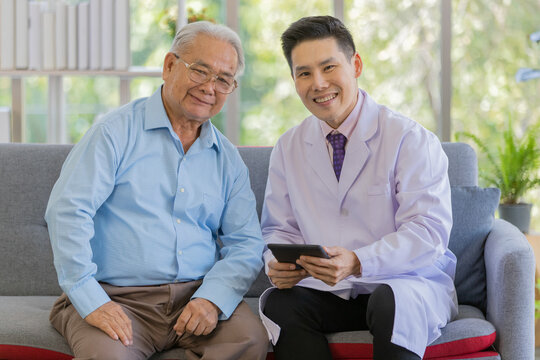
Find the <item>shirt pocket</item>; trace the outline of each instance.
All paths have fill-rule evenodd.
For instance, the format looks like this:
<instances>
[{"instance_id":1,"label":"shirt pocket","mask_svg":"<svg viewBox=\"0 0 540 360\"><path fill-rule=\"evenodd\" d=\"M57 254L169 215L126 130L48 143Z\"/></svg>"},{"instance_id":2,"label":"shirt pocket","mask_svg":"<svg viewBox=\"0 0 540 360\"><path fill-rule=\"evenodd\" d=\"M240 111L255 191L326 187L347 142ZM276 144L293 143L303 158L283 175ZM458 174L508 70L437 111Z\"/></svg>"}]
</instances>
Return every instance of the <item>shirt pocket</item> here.
<instances>
[{"instance_id":1,"label":"shirt pocket","mask_svg":"<svg viewBox=\"0 0 540 360\"><path fill-rule=\"evenodd\" d=\"M201 214L205 224L214 232L219 228L220 222L224 207L224 202L222 198L218 195L204 192L201 207Z\"/></svg>"}]
</instances>

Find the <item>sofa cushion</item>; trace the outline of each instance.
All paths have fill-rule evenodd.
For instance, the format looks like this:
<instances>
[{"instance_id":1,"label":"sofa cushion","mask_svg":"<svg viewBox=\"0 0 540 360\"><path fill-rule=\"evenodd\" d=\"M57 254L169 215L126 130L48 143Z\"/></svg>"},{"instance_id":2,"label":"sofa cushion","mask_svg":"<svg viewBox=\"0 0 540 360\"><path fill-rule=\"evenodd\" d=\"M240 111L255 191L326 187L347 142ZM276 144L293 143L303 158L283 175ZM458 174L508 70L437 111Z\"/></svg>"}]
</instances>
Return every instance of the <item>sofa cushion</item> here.
<instances>
[{"instance_id":1,"label":"sofa cushion","mask_svg":"<svg viewBox=\"0 0 540 360\"><path fill-rule=\"evenodd\" d=\"M250 181L251 186L256 198L256 205L257 213L260 219L262 208L268 173L269 161L272 147L266 146L257 147L249 146L245 147L239 146L238 150L244 162L249 169Z\"/></svg>"},{"instance_id":2,"label":"sofa cushion","mask_svg":"<svg viewBox=\"0 0 540 360\"><path fill-rule=\"evenodd\" d=\"M11 345L28 346L55 351L62 353L70 353L70 348L59 333L55 330L49 322L49 313L57 296L0 296L0 319L2 319L2 326L0 326L0 344ZM0 352L0 360L6 356Z\"/></svg>"},{"instance_id":3,"label":"sofa cushion","mask_svg":"<svg viewBox=\"0 0 540 360\"><path fill-rule=\"evenodd\" d=\"M474 186L478 185L478 163L476 154L473 148L469 145L465 143L453 142L443 142L442 145L444 151L448 158L448 175L451 186Z\"/></svg>"},{"instance_id":4,"label":"sofa cushion","mask_svg":"<svg viewBox=\"0 0 540 360\"><path fill-rule=\"evenodd\" d=\"M484 360L491 359L500 359L499 354L489 349L496 339L496 331L492 324L485 320L483 313L479 309L466 305L460 305L458 317L441 330L442 334L439 338L427 347L424 359L435 359L439 360L446 359L480 359ZM367 331L351 331L328 334L327 337L334 360L373 359L372 335ZM267 360L273 359L270 353Z\"/></svg>"},{"instance_id":5,"label":"sofa cushion","mask_svg":"<svg viewBox=\"0 0 540 360\"><path fill-rule=\"evenodd\" d=\"M499 359L499 355L492 351L485 351L495 342L496 334L494 326L485 319L481 311L471 306L459 305L460 316L442 329L442 335L434 342L427 347L424 359L484 359L488 358ZM328 334L327 336L334 360L357 359L372 359L373 355L372 335L367 331L353 331Z\"/></svg>"},{"instance_id":6,"label":"sofa cushion","mask_svg":"<svg viewBox=\"0 0 540 360\"><path fill-rule=\"evenodd\" d=\"M56 296L0 296L0 317L3 321L0 331L0 359L17 359L38 358L63 359L62 355L70 355L71 351L63 338L50 324L48 320L49 313ZM490 323L486 321L482 312L472 306L460 305L458 317L442 329L442 336L427 348L426 358L454 358L458 359L460 355L469 354L468 359L486 359L486 357L496 359L498 355L492 352L481 352L490 346L495 339L495 329ZM355 331L330 334L327 335L335 359L370 359L372 355L372 337L368 331ZM181 349L172 349L152 356L152 360L165 359L185 359L185 352ZM258 298L245 298L252 311L257 313L258 305ZM269 352L273 351L269 344Z\"/></svg>"},{"instance_id":7,"label":"sofa cushion","mask_svg":"<svg viewBox=\"0 0 540 360\"><path fill-rule=\"evenodd\" d=\"M498 205L500 197L500 190L496 188L465 187L453 186L451 190L453 222L449 243L449 247L457 257L458 264L455 277L455 284L459 303L475 306L485 312L486 308L486 274L484 258L484 247L485 241L493 225L494 213Z\"/></svg>"},{"instance_id":8,"label":"sofa cushion","mask_svg":"<svg viewBox=\"0 0 540 360\"><path fill-rule=\"evenodd\" d=\"M257 297L261 295L266 289L272 286L268 277L264 271L264 266L259 273L258 276L246 294L247 297Z\"/></svg>"},{"instance_id":9,"label":"sofa cushion","mask_svg":"<svg viewBox=\"0 0 540 360\"><path fill-rule=\"evenodd\" d=\"M449 323L442 331L442 335L434 342L427 347L424 358L428 359L463 355L477 353L489 348L495 340L496 336L495 329L492 324L484 319L478 317L479 310L475 312L470 312L473 317L459 318ZM373 357L372 336L368 331L358 331L354 332L344 332L327 335L330 344L332 344L332 351L334 359L370 359ZM491 353L494 356L498 355Z\"/></svg>"}]
</instances>

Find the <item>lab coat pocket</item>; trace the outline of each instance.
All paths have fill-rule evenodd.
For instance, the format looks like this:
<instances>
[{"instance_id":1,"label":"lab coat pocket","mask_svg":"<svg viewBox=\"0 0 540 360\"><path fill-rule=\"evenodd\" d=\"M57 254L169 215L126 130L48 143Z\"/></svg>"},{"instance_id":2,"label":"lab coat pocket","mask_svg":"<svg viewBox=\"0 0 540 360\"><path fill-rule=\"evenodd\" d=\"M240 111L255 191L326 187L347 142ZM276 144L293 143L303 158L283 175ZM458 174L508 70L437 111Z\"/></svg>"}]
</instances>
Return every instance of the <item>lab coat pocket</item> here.
<instances>
[{"instance_id":1,"label":"lab coat pocket","mask_svg":"<svg viewBox=\"0 0 540 360\"><path fill-rule=\"evenodd\" d=\"M224 207L224 202L220 196L208 193L203 193L203 201L201 205L201 219L204 219L204 223L211 229L216 231L219 226L221 217Z\"/></svg>"},{"instance_id":2,"label":"lab coat pocket","mask_svg":"<svg viewBox=\"0 0 540 360\"><path fill-rule=\"evenodd\" d=\"M390 193L390 184L385 183L383 184L378 184L372 185L368 188L367 193L369 196L384 195L389 195Z\"/></svg>"},{"instance_id":3,"label":"lab coat pocket","mask_svg":"<svg viewBox=\"0 0 540 360\"><path fill-rule=\"evenodd\" d=\"M393 231L395 232L392 199L391 195L390 184L383 183L381 184L375 184L368 187L367 191L367 195L364 201L368 210L366 214L370 231L374 236L375 238L379 238Z\"/></svg>"}]
</instances>

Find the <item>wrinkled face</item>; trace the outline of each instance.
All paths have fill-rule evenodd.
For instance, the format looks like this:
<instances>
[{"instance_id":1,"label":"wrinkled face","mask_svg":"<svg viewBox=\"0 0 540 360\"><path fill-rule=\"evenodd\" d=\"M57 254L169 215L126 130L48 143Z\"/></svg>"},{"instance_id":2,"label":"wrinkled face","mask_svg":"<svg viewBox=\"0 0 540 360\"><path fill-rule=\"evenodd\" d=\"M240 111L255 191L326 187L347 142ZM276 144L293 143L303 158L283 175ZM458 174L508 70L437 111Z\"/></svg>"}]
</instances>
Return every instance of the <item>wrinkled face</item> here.
<instances>
[{"instance_id":1,"label":"wrinkled face","mask_svg":"<svg viewBox=\"0 0 540 360\"><path fill-rule=\"evenodd\" d=\"M203 122L216 115L222 109L228 94L223 94L215 91L215 81L211 80L203 84L196 83L189 78L188 70L183 62L178 59L173 53L168 53L165 58L162 77L164 81L162 96L166 111L170 119ZM187 49L183 49L178 55L188 64L195 63L204 68L210 73L234 77L237 70L237 53L233 46L227 42L206 35L200 34L194 40L194 45Z\"/></svg>"},{"instance_id":2,"label":"wrinkled face","mask_svg":"<svg viewBox=\"0 0 540 360\"><path fill-rule=\"evenodd\" d=\"M348 58L340 49L336 40L330 37L330 38L303 41L294 47L291 53L292 67L292 74L297 93L308 110L318 118L326 122L335 129L339 126L351 112L356 104L358 90L356 79L360 76L362 69L362 63L359 55L355 54L352 58Z\"/></svg>"}]
</instances>

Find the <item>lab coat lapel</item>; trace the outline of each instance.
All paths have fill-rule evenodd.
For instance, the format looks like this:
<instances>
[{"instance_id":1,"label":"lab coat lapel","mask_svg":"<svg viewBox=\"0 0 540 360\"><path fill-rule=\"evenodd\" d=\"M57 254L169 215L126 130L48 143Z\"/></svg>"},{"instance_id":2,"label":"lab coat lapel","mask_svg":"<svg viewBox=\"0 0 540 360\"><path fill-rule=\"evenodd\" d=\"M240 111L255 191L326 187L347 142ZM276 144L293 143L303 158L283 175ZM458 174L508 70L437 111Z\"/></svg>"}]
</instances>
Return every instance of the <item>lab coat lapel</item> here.
<instances>
[{"instance_id":1,"label":"lab coat lapel","mask_svg":"<svg viewBox=\"0 0 540 360\"><path fill-rule=\"evenodd\" d=\"M341 203L350 189L364 168L371 154L368 144L368 140L372 138L376 133L378 128L378 105L363 91L364 99L358 122L348 142L345 157L339 184L339 198Z\"/></svg>"},{"instance_id":2,"label":"lab coat lapel","mask_svg":"<svg viewBox=\"0 0 540 360\"><path fill-rule=\"evenodd\" d=\"M362 141L351 141L351 143L347 146L345 158L339 183L339 196L341 202L353 184L362 171L370 155L370 151L366 143Z\"/></svg>"},{"instance_id":3,"label":"lab coat lapel","mask_svg":"<svg viewBox=\"0 0 540 360\"><path fill-rule=\"evenodd\" d=\"M308 164L311 166L322 182L326 185L333 196L337 198L338 192L338 183L332 166L330 160L328 151L318 119L314 117L311 117L310 125L305 136L306 156Z\"/></svg>"}]
</instances>

